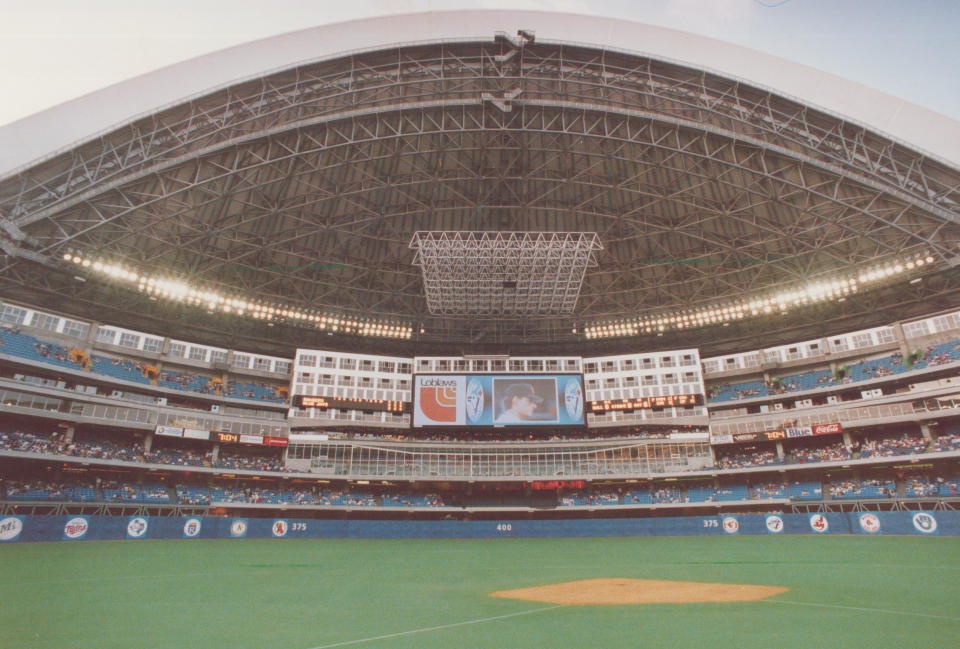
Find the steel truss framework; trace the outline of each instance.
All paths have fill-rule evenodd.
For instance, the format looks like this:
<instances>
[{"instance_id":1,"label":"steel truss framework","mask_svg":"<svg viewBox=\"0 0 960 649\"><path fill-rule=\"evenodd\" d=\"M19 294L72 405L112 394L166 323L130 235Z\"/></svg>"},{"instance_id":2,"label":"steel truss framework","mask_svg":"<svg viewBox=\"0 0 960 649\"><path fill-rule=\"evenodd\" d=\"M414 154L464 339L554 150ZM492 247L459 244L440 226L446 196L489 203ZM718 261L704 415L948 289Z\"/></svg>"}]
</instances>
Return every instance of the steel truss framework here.
<instances>
[{"instance_id":1,"label":"steel truss framework","mask_svg":"<svg viewBox=\"0 0 960 649\"><path fill-rule=\"evenodd\" d=\"M65 250L76 249L155 274L169 274L228 293L303 307L419 323L425 342L567 340L579 323L693 308L854 272L863 266L917 253L933 255L938 269L956 265L960 238L960 172L907 146L800 103L738 81L640 56L582 47L494 38L486 42L416 45L358 54L289 69L213 93L138 120L0 180L1 290L8 294L28 291L40 267L54 267ZM431 309L408 245L416 231L596 232L605 249L584 278L577 308L530 317L523 311L461 316Z\"/></svg>"},{"instance_id":2,"label":"steel truss framework","mask_svg":"<svg viewBox=\"0 0 960 649\"><path fill-rule=\"evenodd\" d=\"M415 232L409 246L416 251L413 263L422 267L428 310L435 315L543 316L573 313L585 272L589 266L596 266L595 253L603 248L595 233L441 232Z\"/></svg>"}]
</instances>

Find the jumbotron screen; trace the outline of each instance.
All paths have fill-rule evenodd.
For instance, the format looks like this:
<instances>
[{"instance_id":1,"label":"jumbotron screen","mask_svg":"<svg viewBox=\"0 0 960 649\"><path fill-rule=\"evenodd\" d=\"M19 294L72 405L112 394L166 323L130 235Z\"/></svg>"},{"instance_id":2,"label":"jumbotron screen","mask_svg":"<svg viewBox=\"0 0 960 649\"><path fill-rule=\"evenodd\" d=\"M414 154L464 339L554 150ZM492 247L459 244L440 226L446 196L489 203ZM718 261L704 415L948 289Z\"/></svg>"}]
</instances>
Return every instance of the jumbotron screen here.
<instances>
[{"instance_id":1,"label":"jumbotron screen","mask_svg":"<svg viewBox=\"0 0 960 649\"><path fill-rule=\"evenodd\" d=\"M502 375L472 374L468 375L418 375L414 377L412 427L418 427L585 426L583 377L579 374L531 375Z\"/></svg>"}]
</instances>

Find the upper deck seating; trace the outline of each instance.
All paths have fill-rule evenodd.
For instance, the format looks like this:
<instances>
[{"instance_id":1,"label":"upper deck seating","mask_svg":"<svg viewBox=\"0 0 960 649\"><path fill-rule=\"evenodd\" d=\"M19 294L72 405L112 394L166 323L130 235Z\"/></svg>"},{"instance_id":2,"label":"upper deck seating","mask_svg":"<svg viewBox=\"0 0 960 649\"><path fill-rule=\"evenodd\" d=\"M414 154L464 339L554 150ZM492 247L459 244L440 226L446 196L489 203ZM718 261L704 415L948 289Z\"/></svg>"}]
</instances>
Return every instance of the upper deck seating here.
<instances>
[{"instance_id":1,"label":"upper deck seating","mask_svg":"<svg viewBox=\"0 0 960 649\"><path fill-rule=\"evenodd\" d=\"M769 393L766 384L761 380L755 380L728 384L716 385L711 387L708 391L708 398L710 402L719 402L744 399L763 396L767 396Z\"/></svg>"},{"instance_id":2,"label":"upper deck seating","mask_svg":"<svg viewBox=\"0 0 960 649\"><path fill-rule=\"evenodd\" d=\"M280 386L269 385L262 383L235 381L228 382L225 396L236 398L281 403L285 401L284 397L280 392Z\"/></svg>"},{"instance_id":3,"label":"upper deck seating","mask_svg":"<svg viewBox=\"0 0 960 649\"><path fill-rule=\"evenodd\" d=\"M780 377L777 383L780 387L779 392L795 392L818 389L836 385L833 375L829 369L822 369Z\"/></svg>"},{"instance_id":4,"label":"upper deck seating","mask_svg":"<svg viewBox=\"0 0 960 649\"><path fill-rule=\"evenodd\" d=\"M960 340L953 340L928 347L923 350L922 358L913 365L914 369L921 369L954 362L960 360Z\"/></svg>"}]
</instances>

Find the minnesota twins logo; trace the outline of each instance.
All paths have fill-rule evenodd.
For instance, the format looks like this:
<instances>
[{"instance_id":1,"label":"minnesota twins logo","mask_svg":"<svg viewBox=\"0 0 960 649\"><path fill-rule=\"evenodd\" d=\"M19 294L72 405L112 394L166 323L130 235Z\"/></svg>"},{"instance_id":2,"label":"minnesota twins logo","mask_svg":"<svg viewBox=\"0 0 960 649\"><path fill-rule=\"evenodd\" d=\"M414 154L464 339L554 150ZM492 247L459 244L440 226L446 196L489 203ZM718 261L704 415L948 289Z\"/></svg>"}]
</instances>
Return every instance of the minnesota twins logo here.
<instances>
[{"instance_id":1,"label":"minnesota twins logo","mask_svg":"<svg viewBox=\"0 0 960 649\"><path fill-rule=\"evenodd\" d=\"M88 529L88 523L86 519L82 517L76 517L69 520L64 527L64 536L70 539L75 539L82 538L86 533Z\"/></svg>"},{"instance_id":2,"label":"minnesota twins logo","mask_svg":"<svg viewBox=\"0 0 960 649\"><path fill-rule=\"evenodd\" d=\"M937 528L937 522L933 515L925 512L918 512L912 516L913 525L920 533L929 534L936 532Z\"/></svg>"}]
</instances>

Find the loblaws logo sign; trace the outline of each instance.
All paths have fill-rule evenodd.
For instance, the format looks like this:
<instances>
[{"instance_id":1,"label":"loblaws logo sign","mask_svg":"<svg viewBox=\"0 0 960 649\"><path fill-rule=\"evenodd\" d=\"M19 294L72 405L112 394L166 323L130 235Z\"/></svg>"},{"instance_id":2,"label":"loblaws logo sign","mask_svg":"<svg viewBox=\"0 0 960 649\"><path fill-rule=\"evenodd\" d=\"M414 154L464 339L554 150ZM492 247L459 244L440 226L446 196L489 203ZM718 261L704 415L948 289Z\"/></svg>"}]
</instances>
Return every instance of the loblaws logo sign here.
<instances>
[{"instance_id":1,"label":"loblaws logo sign","mask_svg":"<svg viewBox=\"0 0 960 649\"><path fill-rule=\"evenodd\" d=\"M458 384L456 379L424 378L419 381L419 406L424 415L432 422L443 423L455 423L457 419L457 408Z\"/></svg>"},{"instance_id":2,"label":"loblaws logo sign","mask_svg":"<svg viewBox=\"0 0 960 649\"><path fill-rule=\"evenodd\" d=\"M0 520L0 541L8 541L17 538L23 529L23 524L22 519L11 517Z\"/></svg>"}]
</instances>

